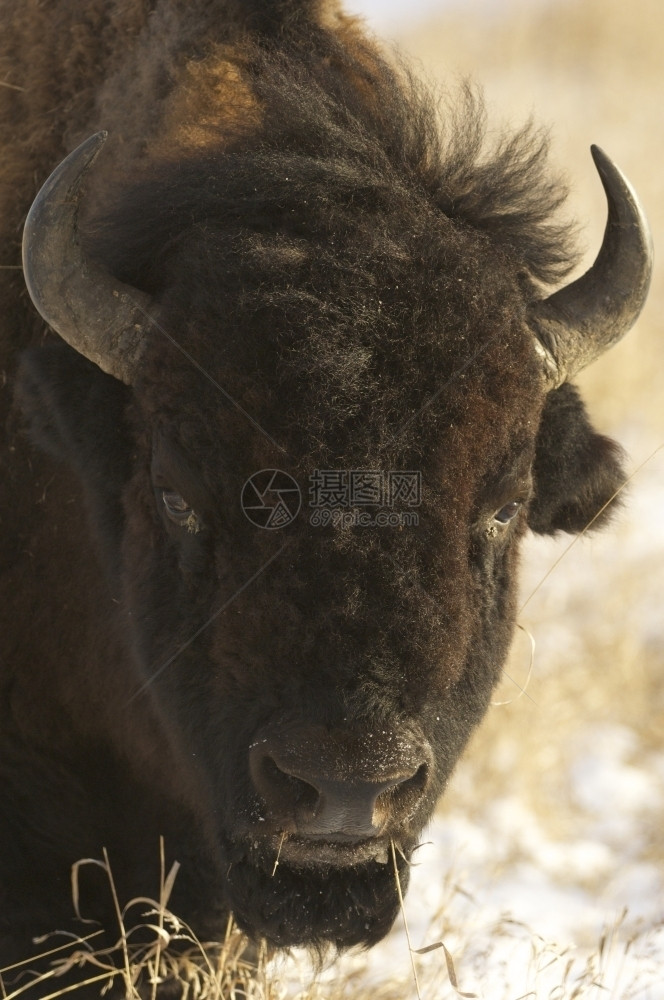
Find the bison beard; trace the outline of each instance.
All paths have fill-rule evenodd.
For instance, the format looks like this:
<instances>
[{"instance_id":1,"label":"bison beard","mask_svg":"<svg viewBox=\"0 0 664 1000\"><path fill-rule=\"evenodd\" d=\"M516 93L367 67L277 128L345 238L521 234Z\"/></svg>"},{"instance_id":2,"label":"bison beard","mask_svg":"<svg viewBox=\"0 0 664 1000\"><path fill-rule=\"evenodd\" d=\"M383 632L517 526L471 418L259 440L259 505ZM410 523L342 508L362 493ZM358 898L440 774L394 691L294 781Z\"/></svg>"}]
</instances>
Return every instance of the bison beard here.
<instances>
[{"instance_id":1,"label":"bison beard","mask_svg":"<svg viewBox=\"0 0 664 1000\"><path fill-rule=\"evenodd\" d=\"M594 152L609 204L609 223L598 261L583 278L548 295L576 262L569 230L555 220L565 192L547 169L545 140L530 128L488 144L481 101L464 91L438 121L437 102L403 68L386 60L331 0L107 2L53 5L3 0L2 66L10 87L0 87L0 225L8 255L40 181L81 141L103 127L110 138L89 138L58 169L28 216L25 244L26 278L34 303L56 332L46 334L13 270L1 271L0 363L13 384L0 488L0 784L12 806L0 816L0 965L25 959L37 934L80 931L68 898L70 866L107 848L121 900L156 894L159 837L180 867L172 907L203 938L222 934L230 910L248 935L282 946L371 945L387 933L398 905L390 842L403 886L414 847L501 674L514 624L518 545L525 532L581 531L624 481L618 446L595 432L570 378L626 332L644 302L651 264L646 223L631 188L605 154ZM259 530L244 516L239 499L249 476L275 467L294 477L304 494L315 470L417 470L423 479L418 528L314 527L303 514L280 534ZM98 872L85 871L81 912L112 929L114 914Z\"/></svg>"},{"instance_id":2,"label":"bison beard","mask_svg":"<svg viewBox=\"0 0 664 1000\"><path fill-rule=\"evenodd\" d=\"M395 876L391 857L383 864L374 862L339 871L331 869L297 871L282 864L275 865L275 854L259 849L250 851L249 857L228 846L228 857L238 856L228 871L226 888L229 905L239 926L251 936L260 935L277 947L303 945L322 952L331 944L340 950L356 945L371 946L381 939L390 928L398 911L398 896L395 886ZM406 861L397 855L400 883L404 892L408 883L408 871Z\"/></svg>"}]
</instances>

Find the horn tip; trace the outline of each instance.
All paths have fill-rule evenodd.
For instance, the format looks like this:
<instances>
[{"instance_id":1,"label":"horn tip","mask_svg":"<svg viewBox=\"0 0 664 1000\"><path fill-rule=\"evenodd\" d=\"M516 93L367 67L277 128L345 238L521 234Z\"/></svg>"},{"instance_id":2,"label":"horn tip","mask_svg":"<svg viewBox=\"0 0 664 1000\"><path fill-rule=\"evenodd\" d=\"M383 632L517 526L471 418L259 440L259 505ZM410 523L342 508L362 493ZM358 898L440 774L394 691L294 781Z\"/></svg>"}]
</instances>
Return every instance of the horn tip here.
<instances>
[{"instance_id":1,"label":"horn tip","mask_svg":"<svg viewBox=\"0 0 664 1000\"><path fill-rule=\"evenodd\" d=\"M590 149L591 155L596 168L602 180L613 178L617 179L623 183L626 183L626 179L622 173L613 161L601 147L595 144L591 144Z\"/></svg>"},{"instance_id":2,"label":"horn tip","mask_svg":"<svg viewBox=\"0 0 664 1000\"><path fill-rule=\"evenodd\" d=\"M638 222L638 227L641 233L642 250L646 268L652 271L654 253L652 235L645 212L638 196L630 181L603 149L596 144L592 144L590 148L591 154L609 201L608 204L622 202L630 208L631 215L630 222Z\"/></svg>"},{"instance_id":3,"label":"horn tip","mask_svg":"<svg viewBox=\"0 0 664 1000\"><path fill-rule=\"evenodd\" d=\"M86 156L90 157L90 161L94 160L108 138L108 130L101 130L91 135L81 143L77 150L83 160Z\"/></svg>"}]
</instances>

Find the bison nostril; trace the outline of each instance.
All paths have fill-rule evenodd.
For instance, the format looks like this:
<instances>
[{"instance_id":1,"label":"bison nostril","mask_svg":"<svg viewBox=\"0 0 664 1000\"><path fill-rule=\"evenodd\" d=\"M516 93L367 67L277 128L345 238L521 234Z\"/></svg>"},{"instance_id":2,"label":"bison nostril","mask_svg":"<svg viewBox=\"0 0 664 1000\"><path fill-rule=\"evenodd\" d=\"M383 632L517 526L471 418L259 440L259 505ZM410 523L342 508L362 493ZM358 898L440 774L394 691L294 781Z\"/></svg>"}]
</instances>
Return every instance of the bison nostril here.
<instances>
[{"instance_id":1,"label":"bison nostril","mask_svg":"<svg viewBox=\"0 0 664 1000\"><path fill-rule=\"evenodd\" d=\"M416 809L427 787L429 775L429 769L427 764L421 764L412 775L394 783L391 787L382 793L377 802L377 807L386 813L386 817L395 820L402 820L408 818Z\"/></svg>"},{"instance_id":2,"label":"bison nostril","mask_svg":"<svg viewBox=\"0 0 664 1000\"><path fill-rule=\"evenodd\" d=\"M319 798L319 792L313 785L280 767L272 756L266 753L252 754L250 758L250 772L255 788L261 795L271 813L278 817L285 816L293 816L295 812L314 812Z\"/></svg>"},{"instance_id":3,"label":"bison nostril","mask_svg":"<svg viewBox=\"0 0 664 1000\"><path fill-rule=\"evenodd\" d=\"M249 768L255 789L261 796L271 815L282 823L290 819L292 824L296 813L310 813L314 811L319 797L318 791L313 785L280 767L272 755L257 747L251 750L249 760Z\"/></svg>"},{"instance_id":4,"label":"bison nostril","mask_svg":"<svg viewBox=\"0 0 664 1000\"><path fill-rule=\"evenodd\" d=\"M412 776L404 780L397 786L396 791L400 796L417 797L424 791L428 782L429 772L428 764L421 764Z\"/></svg>"},{"instance_id":5,"label":"bison nostril","mask_svg":"<svg viewBox=\"0 0 664 1000\"><path fill-rule=\"evenodd\" d=\"M356 753L349 755L347 741L342 752L331 739L315 741L309 732L306 738L293 739L292 733L278 742L274 737L257 742L250 750L249 761L251 779L267 810L266 816L275 828L307 837L346 841L356 841L379 836L390 827L410 819L420 803L428 783L429 767L426 753L413 751L396 756L383 753L373 761Z\"/></svg>"}]
</instances>

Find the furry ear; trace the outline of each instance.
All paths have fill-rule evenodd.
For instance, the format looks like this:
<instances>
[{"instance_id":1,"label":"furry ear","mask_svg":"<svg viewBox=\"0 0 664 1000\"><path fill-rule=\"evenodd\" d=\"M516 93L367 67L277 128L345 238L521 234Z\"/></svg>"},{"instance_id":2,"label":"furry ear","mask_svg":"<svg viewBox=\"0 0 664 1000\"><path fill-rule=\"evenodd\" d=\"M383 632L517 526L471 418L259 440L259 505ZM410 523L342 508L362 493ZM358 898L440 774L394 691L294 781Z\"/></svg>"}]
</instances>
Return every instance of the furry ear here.
<instances>
[{"instance_id":1,"label":"furry ear","mask_svg":"<svg viewBox=\"0 0 664 1000\"><path fill-rule=\"evenodd\" d=\"M535 495L529 510L529 526L537 533L554 533L560 530L576 534L583 530L625 481L622 450L616 442L595 432L588 418L585 407L575 387L567 383L549 394L544 408L537 441L534 467ZM593 530L604 525L619 502L618 498L592 523Z\"/></svg>"}]
</instances>

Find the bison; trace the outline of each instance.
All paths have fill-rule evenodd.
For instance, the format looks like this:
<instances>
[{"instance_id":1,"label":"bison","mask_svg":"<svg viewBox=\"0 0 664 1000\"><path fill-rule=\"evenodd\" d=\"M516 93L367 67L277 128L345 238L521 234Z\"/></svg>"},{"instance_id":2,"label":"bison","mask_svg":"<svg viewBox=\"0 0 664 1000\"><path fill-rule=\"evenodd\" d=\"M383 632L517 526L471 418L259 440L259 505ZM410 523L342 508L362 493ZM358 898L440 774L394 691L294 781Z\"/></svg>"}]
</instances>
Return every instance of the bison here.
<instances>
[{"instance_id":1,"label":"bison","mask_svg":"<svg viewBox=\"0 0 664 1000\"><path fill-rule=\"evenodd\" d=\"M531 126L489 141L480 99L466 87L439 117L438 101L331 0L2 0L1 162L3 443L0 572L0 967L34 954L33 938L54 930L80 932L70 896L71 865L107 850L120 901L157 892L161 837L167 864L180 863L171 906L203 939L219 938L230 912L250 937L278 947L371 945L388 932L398 905L390 850L405 885L411 853L501 674L514 626L517 553L524 532L576 532L603 522L623 476L619 446L594 430L571 378L629 330L645 301L652 263L647 224L631 187L605 154L592 151L608 202L608 223L599 257L586 275L564 284L576 260L572 231L557 218L566 191L548 166L546 140ZM113 931L113 904L102 872L88 866L79 872L79 913Z\"/></svg>"}]
</instances>

